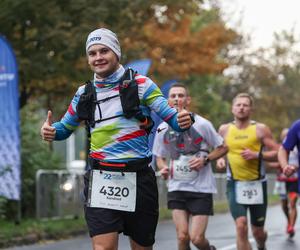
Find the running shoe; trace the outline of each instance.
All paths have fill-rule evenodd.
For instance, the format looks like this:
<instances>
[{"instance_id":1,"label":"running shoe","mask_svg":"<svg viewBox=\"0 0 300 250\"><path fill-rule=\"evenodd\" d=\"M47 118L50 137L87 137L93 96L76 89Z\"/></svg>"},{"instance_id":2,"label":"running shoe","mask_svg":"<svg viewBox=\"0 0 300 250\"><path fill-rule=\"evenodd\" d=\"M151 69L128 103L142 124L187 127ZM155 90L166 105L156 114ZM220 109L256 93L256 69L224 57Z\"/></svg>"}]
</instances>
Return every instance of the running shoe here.
<instances>
[{"instance_id":1,"label":"running shoe","mask_svg":"<svg viewBox=\"0 0 300 250\"><path fill-rule=\"evenodd\" d=\"M295 233L294 227L290 225L289 225L287 229L287 233L288 233L290 237L293 237Z\"/></svg>"}]
</instances>

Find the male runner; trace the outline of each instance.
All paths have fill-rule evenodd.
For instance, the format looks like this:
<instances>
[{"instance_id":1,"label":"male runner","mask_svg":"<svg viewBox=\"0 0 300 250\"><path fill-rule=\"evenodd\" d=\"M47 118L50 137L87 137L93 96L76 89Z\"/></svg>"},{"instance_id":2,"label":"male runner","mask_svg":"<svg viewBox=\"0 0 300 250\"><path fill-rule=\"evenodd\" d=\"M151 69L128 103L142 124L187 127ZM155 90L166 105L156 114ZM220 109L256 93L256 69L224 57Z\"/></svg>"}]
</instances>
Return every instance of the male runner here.
<instances>
[{"instance_id":1,"label":"male runner","mask_svg":"<svg viewBox=\"0 0 300 250\"><path fill-rule=\"evenodd\" d=\"M217 168L222 169L227 168L227 196L231 213L235 221L237 236L237 250L247 250L252 249L248 239L247 209L250 211L251 226L252 232L257 244L258 249L262 250L265 249L265 244L267 237L267 233L264 229L267 205L267 190L265 170L261 160L276 160L277 149L277 145L272 138L271 130L264 124L250 120L253 109L253 101L251 96L246 93L240 93L233 99L232 106L232 113L234 117L234 121L220 126L219 132L224 139L229 151L226 158L222 158L217 161Z\"/></svg>"},{"instance_id":2,"label":"male runner","mask_svg":"<svg viewBox=\"0 0 300 250\"><path fill-rule=\"evenodd\" d=\"M170 107L155 83L147 77L135 74L131 71L125 71L124 67L120 64L121 50L116 34L104 27L93 31L88 36L86 43L86 51L88 63L94 74L92 82L92 92L88 92L88 87L82 86L78 89L66 113L60 121L52 124L52 114L49 110L47 118L41 129L41 135L44 140L49 141L66 139L79 125L82 119L88 121L91 138L91 145L89 157L92 168L86 173L84 194L86 198L85 208L85 215L94 250L118 249L118 234L122 232L129 236L132 249L139 250L151 250L154 243L158 216L158 196L155 173L149 165L152 154L148 147L147 120L151 110L155 111L160 117L178 131L190 128L192 121L190 114L184 110L178 113L175 109Z\"/></svg>"},{"instance_id":3,"label":"male runner","mask_svg":"<svg viewBox=\"0 0 300 250\"><path fill-rule=\"evenodd\" d=\"M158 127L153 148L153 154L156 155L157 165L163 177L168 180L168 208L172 210L172 214L173 220L176 226L178 246L178 250L185 250L190 249L190 240L198 249L205 250L211 250L216 249L212 244L211 246L205 236L209 215L213 215L213 193L216 193L216 186L210 162L226 154L228 148L224 145L222 137L216 131L211 123L206 119L198 115L194 115L195 122L190 129L184 132L177 132L170 128L168 124L164 122ZM191 99L185 86L179 83L172 85L169 91L169 101L170 105L176 107L179 112L184 108L188 108Z\"/></svg>"},{"instance_id":4,"label":"male runner","mask_svg":"<svg viewBox=\"0 0 300 250\"><path fill-rule=\"evenodd\" d=\"M279 163L274 163L277 165L278 169L277 182L276 180L275 190L280 196L282 209L287 219L287 227L286 231L290 237L293 237L295 233L294 227L296 222L297 216L297 202L299 190L298 189L298 175L297 170L295 173L288 177L283 173ZM297 167L297 169L299 165L298 160L298 152L296 146L289 154L289 158L288 163ZM283 142L288 132L287 128L282 130L280 137Z\"/></svg>"}]
</instances>

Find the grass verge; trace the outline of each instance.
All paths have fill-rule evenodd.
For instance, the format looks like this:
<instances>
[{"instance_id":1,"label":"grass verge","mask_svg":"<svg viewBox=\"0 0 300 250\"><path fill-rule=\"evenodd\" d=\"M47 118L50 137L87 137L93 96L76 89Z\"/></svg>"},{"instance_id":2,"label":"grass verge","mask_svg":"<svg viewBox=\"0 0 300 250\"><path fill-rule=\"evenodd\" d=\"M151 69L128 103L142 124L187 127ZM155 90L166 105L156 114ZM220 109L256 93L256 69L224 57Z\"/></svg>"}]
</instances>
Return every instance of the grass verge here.
<instances>
[{"instance_id":1,"label":"grass verge","mask_svg":"<svg viewBox=\"0 0 300 250\"><path fill-rule=\"evenodd\" d=\"M0 248L9 247L9 246L31 244L39 241L53 239L61 239L85 233L87 232L87 229L85 221L82 217L77 219L69 219L47 220L40 220L30 219L22 220L20 224L16 225L13 221L0 220Z\"/></svg>"}]
</instances>

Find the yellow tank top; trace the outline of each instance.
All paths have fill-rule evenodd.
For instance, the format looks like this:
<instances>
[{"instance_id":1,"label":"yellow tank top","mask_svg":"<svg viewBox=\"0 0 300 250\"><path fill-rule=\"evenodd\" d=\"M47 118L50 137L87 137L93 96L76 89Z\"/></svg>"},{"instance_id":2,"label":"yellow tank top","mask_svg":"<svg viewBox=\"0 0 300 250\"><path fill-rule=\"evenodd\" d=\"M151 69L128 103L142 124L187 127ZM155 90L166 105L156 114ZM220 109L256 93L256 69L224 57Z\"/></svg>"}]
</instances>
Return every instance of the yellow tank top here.
<instances>
[{"instance_id":1,"label":"yellow tank top","mask_svg":"<svg viewBox=\"0 0 300 250\"><path fill-rule=\"evenodd\" d=\"M251 123L247 128L243 129L238 129L232 122L229 126L225 140L228 146L229 150L227 154L228 161L231 178L235 180L255 180L260 178L261 164L261 160L259 159L250 160L246 160L241 156L241 152L246 148L258 152L261 150L261 143L258 139L256 133L256 123Z\"/></svg>"}]
</instances>

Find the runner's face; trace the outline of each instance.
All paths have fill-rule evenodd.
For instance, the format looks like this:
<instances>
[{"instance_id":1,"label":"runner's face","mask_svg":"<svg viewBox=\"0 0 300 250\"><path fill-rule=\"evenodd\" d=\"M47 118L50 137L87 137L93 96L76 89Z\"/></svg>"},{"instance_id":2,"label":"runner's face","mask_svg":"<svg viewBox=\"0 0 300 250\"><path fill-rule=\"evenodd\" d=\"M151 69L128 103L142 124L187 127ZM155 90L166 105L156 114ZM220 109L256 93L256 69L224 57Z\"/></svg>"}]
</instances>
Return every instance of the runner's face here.
<instances>
[{"instance_id":1,"label":"runner's face","mask_svg":"<svg viewBox=\"0 0 300 250\"><path fill-rule=\"evenodd\" d=\"M181 87L172 87L169 92L169 97L168 99L170 106L175 107L179 112L178 107L178 103L182 103L182 107L185 108L190 103L190 99L187 95L185 88Z\"/></svg>"},{"instance_id":2,"label":"runner's face","mask_svg":"<svg viewBox=\"0 0 300 250\"><path fill-rule=\"evenodd\" d=\"M235 118L239 120L248 120L250 117L252 109L249 98L245 97L239 97L238 99L237 97L232 106L232 112Z\"/></svg>"},{"instance_id":3,"label":"runner's face","mask_svg":"<svg viewBox=\"0 0 300 250\"><path fill-rule=\"evenodd\" d=\"M91 46L88 50L87 55L88 59L88 63L90 66L91 70L95 73L96 73L97 77L102 79L107 77L117 70L119 67L119 63L118 59L116 55L111 49L104 45L98 44L96 44Z\"/></svg>"}]
</instances>

